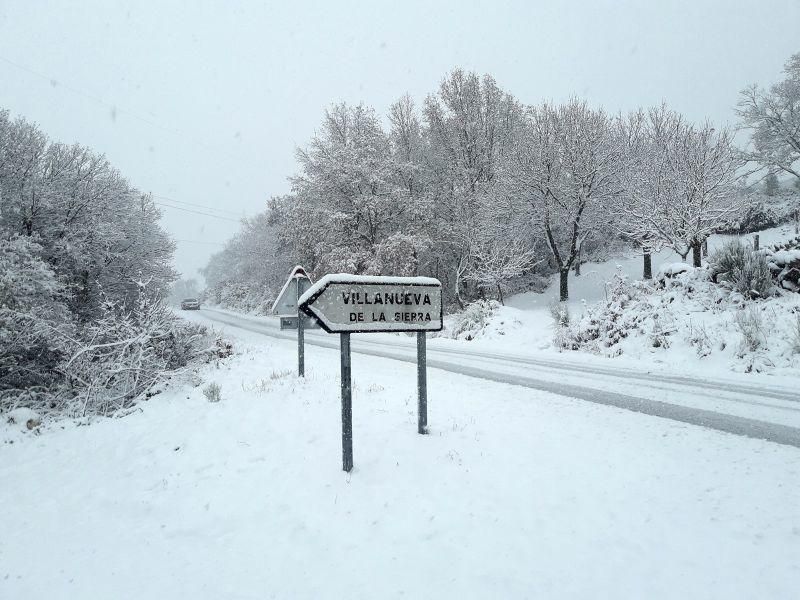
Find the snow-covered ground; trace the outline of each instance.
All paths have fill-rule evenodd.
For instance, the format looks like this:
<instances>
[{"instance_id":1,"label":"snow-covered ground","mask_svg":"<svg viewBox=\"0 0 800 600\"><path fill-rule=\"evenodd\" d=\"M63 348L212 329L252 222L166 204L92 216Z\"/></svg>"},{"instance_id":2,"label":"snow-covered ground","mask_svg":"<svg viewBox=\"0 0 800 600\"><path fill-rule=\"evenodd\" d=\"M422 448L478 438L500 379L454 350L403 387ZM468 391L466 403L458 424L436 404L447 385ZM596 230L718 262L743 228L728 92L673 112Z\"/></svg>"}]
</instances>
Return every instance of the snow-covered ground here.
<instances>
[{"instance_id":1,"label":"snow-covered ground","mask_svg":"<svg viewBox=\"0 0 800 600\"><path fill-rule=\"evenodd\" d=\"M209 404L199 387L184 386L159 394L127 418L96 421L89 428L63 424L33 436L5 426L0 454L0 598L488 598L673 598L794 597L800 572L800 450L521 388L430 370L429 436L416 435L415 366L354 354L354 472L341 472L338 352L308 346L307 378L295 377L295 344L231 329L241 354L201 373L203 380L220 384L222 401Z\"/></svg>"},{"instance_id":2,"label":"snow-covered ground","mask_svg":"<svg viewBox=\"0 0 800 600\"><path fill-rule=\"evenodd\" d=\"M582 265L582 274L576 277L570 274L569 285L570 299L567 304L574 310L581 310L585 303L591 303L606 299L608 293L607 284L618 272L632 279L642 279L643 260L641 254L635 251L629 251L627 255L599 263L586 263ZM505 302L508 306L524 310L536 309L546 311L551 303L558 300L558 280L554 278L552 284L542 293L529 292L512 296ZM781 226L758 232L760 247L785 241L796 236L793 224L786 224ZM653 253L652 261L654 273L663 265L680 262L682 258L669 248ZM709 253L720 247L726 242L732 239L739 239L748 244L753 244L754 234L744 234L740 236L728 235L712 235L708 241Z\"/></svg>"},{"instance_id":3,"label":"snow-covered ground","mask_svg":"<svg viewBox=\"0 0 800 600\"><path fill-rule=\"evenodd\" d=\"M797 378L800 374L800 355L790 351L791 314L800 314L800 294L786 294L784 298L759 304L759 310L764 311L764 322L771 330L766 332L764 348L754 355L741 358L736 355L742 337L734 320L735 312L709 311L701 299L677 303L671 307L668 316L680 325L680 331L669 340L669 347L654 347L646 338L634 336L610 350L593 354L586 352L562 352L553 345L555 329L550 307L558 300L558 283L555 279L544 293L529 292L510 297L504 306L494 311L485 328L469 345L473 348L497 351L506 350L522 351L538 355L559 355L568 362L575 355L594 364L613 364L662 372L689 373L699 376L730 377L732 371L763 370L776 379ZM570 275L570 300L566 303L572 322L577 322L591 309L610 297L610 282L619 274L633 281L641 279L642 257L633 252L629 255L605 262L584 264L581 276ZM759 232L761 247L794 238L794 226L785 225ZM653 271L680 261L680 256L665 250L653 255ZM709 239L709 250L713 251L735 236L751 244L754 233L741 236L715 235ZM708 350L703 357L700 346L707 341L700 338L708 338Z\"/></svg>"}]
</instances>

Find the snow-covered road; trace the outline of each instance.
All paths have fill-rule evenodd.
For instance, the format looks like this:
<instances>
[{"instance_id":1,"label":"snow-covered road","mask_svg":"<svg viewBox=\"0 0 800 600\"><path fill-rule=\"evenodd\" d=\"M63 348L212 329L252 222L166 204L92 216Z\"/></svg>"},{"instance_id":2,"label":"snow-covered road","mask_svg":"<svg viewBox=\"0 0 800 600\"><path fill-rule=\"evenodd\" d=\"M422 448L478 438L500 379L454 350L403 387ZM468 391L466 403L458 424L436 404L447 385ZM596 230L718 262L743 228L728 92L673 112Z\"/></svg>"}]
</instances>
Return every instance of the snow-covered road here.
<instances>
[{"instance_id":1,"label":"snow-covered road","mask_svg":"<svg viewBox=\"0 0 800 600\"><path fill-rule=\"evenodd\" d=\"M624 368L593 364L575 360L453 347L444 340L430 340L428 350L428 364L432 368L498 382L507 383L701 426L793 446L800 447L800 397L796 389L758 379L755 384L743 383L740 376L728 381L674 374L656 373L632 369L629 364ZM279 330L275 319L251 317L213 309L203 309L199 314L193 313L190 318L262 334L275 338L295 339L295 332ZM410 362L416 361L414 340L399 336L373 334L369 336L353 336L353 352ZM338 349L338 337L310 330L306 335L306 343L326 348Z\"/></svg>"}]
</instances>

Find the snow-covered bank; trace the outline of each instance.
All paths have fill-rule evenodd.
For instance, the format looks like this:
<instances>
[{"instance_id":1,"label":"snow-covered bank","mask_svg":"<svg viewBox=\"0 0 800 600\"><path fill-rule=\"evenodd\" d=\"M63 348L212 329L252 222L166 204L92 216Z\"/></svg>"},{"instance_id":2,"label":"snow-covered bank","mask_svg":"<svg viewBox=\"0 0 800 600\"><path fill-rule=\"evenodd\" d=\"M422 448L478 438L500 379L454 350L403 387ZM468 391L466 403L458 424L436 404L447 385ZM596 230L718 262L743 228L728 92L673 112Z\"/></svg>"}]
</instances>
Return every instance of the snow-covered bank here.
<instances>
[{"instance_id":1,"label":"snow-covered bank","mask_svg":"<svg viewBox=\"0 0 800 600\"><path fill-rule=\"evenodd\" d=\"M0 447L0 598L363 598L386 597L442 598L529 597L566 598L792 597L800 572L800 451L529 390L430 371L429 436L416 435L414 366L354 355L354 438L356 469L350 476L341 471L338 357L335 351L308 347L306 380L294 377L295 345L237 331L243 354L202 374L222 387L222 401L209 404L199 387L167 392L140 406L141 411L123 419L104 420L87 427L52 429Z\"/></svg>"},{"instance_id":2,"label":"snow-covered bank","mask_svg":"<svg viewBox=\"0 0 800 600\"><path fill-rule=\"evenodd\" d=\"M585 351L576 354L594 363L606 362L635 365L663 372L683 372L716 377L728 377L731 372L765 372L783 378L800 376L800 354L796 350L800 312L800 294L785 293L764 301L744 303L728 290L712 284L704 274L690 272L677 277L667 290L657 290L638 281L641 277L641 256L633 255L602 263L584 265L583 275L570 278L570 300L565 304L572 327L559 332L552 312L559 293L557 280L542 294L528 293L512 296L505 307L494 305L482 311L482 324L459 336L473 338L470 348L550 355L568 347ZM786 241L796 236L791 225L759 232L761 247ZM749 348L744 338L741 312L756 320L758 347ZM754 234L739 236L717 235L709 240L711 253L735 237L751 244ZM654 271L675 263L680 257L663 250L653 257ZM462 316L449 318L450 334L456 334ZM577 353L566 352L561 354L567 362ZM589 335L591 328L603 330ZM580 343L571 343L574 336Z\"/></svg>"}]
</instances>

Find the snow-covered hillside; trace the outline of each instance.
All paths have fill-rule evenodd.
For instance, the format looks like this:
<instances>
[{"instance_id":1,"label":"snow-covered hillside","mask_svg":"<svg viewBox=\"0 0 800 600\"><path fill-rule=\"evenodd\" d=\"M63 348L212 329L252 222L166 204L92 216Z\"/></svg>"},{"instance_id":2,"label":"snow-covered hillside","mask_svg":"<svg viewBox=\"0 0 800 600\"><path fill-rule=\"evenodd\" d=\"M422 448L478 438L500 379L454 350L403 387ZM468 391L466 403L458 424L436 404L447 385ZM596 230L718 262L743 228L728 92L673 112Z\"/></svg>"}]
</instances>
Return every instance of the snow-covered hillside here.
<instances>
[{"instance_id":1,"label":"snow-covered hillside","mask_svg":"<svg viewBox=\"0 0 800 600\"><path fill-rule=\"evenodd\" d=\"M209 598L583 598L587 597L668 598L793 597L800 574L800 455L796 449L529 390L430 370L429 436L416 435L415 366L361 355L353 357L355 470L349 475L341 471L338 352L308 346L306 379L295 377L295 344L238 331L235 342L239 355L199 372L203 384L181 386L156 396L127 418L96 421L89 427L63 424L34 435L4 425L0 455L0 598ZM209 404L202 391L212 381L221 387L221 401Z\"/></svg>"},{"instance_id":2,"label":"snow-covered hillside","mask_svg":"<svg viewBox=\"0 0 800 600\"><path fill-rule=\"evenodd\" d=\"M570 299L565 305L571 325L584 335L591 326L604 328L596 343L581 344L579 349L598 357L611 357L623 361L648 361L654 369L723 375L731 371L763 371L791 376L800 375L800 355L796 348L798 334L796 322L800 315L800 295L789 293L760 302L743 303L727 290L707 281L707 276L692 271L670 280L670 290L650 294L648 286L640 285L642 256L633 254L605 262L584 265L582 275L570 278ZM480 323L465 328L460 315L449 319L449 335L454 335L460 325L466 329L457 338L474 338L471 346L549 354L560 352L573 345L557 328L553 313L558 297L558 282L554 281L543 294L531 292L509 297L506 306L486 305L482 311L473 306L471 320ZM794 226L786 225L757 233L762 247L795 237ZM681 259L673 253L665 250L653 256L654 271L668 269ZM759 320L754 325L759 346L751 349L743 338L743 318ZM716 235L708 240L711 252L738 236ZM738 237L746 243L752 243L754 233ZM621 305L616 295L625 298Z\"/></svg>"}]
</instances>

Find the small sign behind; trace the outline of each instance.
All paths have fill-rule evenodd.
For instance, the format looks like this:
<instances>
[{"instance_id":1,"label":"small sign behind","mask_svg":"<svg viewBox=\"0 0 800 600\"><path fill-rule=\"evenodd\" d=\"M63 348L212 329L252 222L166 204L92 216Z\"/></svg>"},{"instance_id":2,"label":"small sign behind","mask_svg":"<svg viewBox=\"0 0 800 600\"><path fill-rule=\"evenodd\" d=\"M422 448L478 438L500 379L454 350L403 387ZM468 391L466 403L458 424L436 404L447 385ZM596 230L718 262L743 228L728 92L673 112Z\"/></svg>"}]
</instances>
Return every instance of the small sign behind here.
<instances>
[{"instance_id":1,"label":"small sign behind","mask_svg":"<svg viewBox=\"0 0 800 600\"><path fill-rule=\"evenodd\" d=\"M304 293L311 285L310 279L302 267L296 265L280 292L271 309L272 314L280 316L296 316L298 312L297 301L298 297Z\"/></svg>"},{"instance_id":2,"label":"small sign behind","mask_svg":"<svg viewBox=\"0 0 800 600\"><path fill-rule=\"evenodd\" d=\"M297 330L298 326L298 316L290 317L282 317L280 319L280 330ZM320 327L318 323L313 319L304 316L304 320L303 323L304 329L319 329Z\"/></svg>"},{"instance_id":3,"label":"small sign behind","mask_svg":"<svg viewBox=\"0 0 800 600\"><path fill-rule=\"evenodd\" d=\"M330 333L437 331L442 330L442 302L441 283L436 279L424 277L377 277L340 274L325 276L300 297L300 309L310 316L315 317L322 327Z\"/></svg>"}]
</instances>

